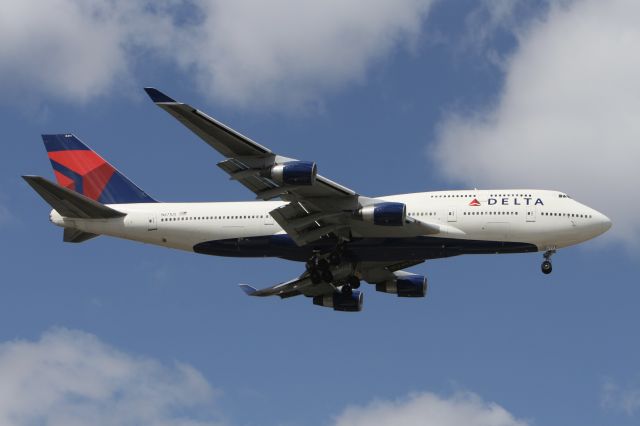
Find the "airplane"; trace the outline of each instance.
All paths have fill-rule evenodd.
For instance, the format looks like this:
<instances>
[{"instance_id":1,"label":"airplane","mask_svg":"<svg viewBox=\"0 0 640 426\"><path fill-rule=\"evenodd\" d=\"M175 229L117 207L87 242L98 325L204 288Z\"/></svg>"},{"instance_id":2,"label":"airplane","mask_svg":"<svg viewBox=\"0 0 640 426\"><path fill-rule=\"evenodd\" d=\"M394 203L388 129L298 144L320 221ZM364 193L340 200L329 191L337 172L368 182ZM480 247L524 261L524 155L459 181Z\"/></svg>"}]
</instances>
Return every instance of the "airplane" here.
<instances>
[{"instance_id":1,"label":"airplane","mask_svg":"<svg viewBox=\"0 0 640 426\"><path fill-rule=\"evenodd\" d=\"M311 298L314 305L350 312L361 311L363 304L362 281L375 285L375 290L403 297L426 297L427 277L403 270L429 260L460 255L543 252L542 273L549 274L552 270L551 256L559 249L587 241L607 231L613 225L608 217L559 191L528 189L476 189L423 192L374 197L364 196L319 174L316 163L282 156L259 144L188 104L178 102L156 89L149 87L144 89L154 103L171 115L226 158L217 165L231 177L254 193L257 201L237 202L158 202L72 134L48 134L42 136L57 183L30 174L22 177L52 207L50 222L64 228L64 242L78 243L104 235L207 255L239 257L276 257L305 263L304 271L296 278L260 290L246 284L239 285L250 296L277 296L284 298L301 295Z\"/></svg>"}]
</instances>

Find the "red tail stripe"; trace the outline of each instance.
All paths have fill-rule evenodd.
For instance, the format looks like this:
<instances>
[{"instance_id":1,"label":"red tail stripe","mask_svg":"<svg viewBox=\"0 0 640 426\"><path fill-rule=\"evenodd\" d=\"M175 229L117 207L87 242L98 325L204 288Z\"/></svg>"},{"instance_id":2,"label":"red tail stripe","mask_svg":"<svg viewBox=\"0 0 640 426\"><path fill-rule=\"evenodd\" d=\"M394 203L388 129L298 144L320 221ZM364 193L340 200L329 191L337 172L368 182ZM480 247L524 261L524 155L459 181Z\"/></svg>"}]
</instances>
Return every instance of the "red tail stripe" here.
<instances>
[{"instance_id":1,"label":"red tail stripe","mask_svg":"<svg viewBox=\"0 0 640 426\"><path fill-rule=\"evenodd\" d=\"M68 188L72 190L75 190L75 185L74 181L61 173L55 170L54 169L54 173L58 184L64 187Z\"/></svg>"},{"instance_id":2,"label":"red tail stripe","mask_svg":"<svg viewBox=\"0 0 640 426\"><path fill-rule=\"evenodd\" d=\"M89 173L83 176L83 185L84 195L92 199L97 200L99 199L104 189L116 170L107 163L104 164L96 168Z\"/></svg>"},{"instance_id":3,"label":"red tail stripe","mask_svg":"<svg viewBox=\"0 0 640 426\"><path fill-rule=\"evenodd\" d=\"M71 150L67 151L57 151L48 153L50 159L55 161L60 164L77 173L83 175L106 163L106 161L93 151L83 150Z\"/></svg>"}]
</instances>

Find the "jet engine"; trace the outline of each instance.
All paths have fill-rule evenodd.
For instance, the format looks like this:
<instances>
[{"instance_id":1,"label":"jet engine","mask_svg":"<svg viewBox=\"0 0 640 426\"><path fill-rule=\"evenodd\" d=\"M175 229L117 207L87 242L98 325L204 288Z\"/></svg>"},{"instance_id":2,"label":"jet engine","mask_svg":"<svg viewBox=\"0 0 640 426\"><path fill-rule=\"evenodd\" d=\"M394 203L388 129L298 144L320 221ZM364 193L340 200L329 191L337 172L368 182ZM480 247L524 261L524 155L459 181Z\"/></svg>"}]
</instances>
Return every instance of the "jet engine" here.
<instances>
[{"instance_id":1,"label":"jet engine","mask_svg":"<svg viewBox=\"0 0 640 426\"><path fill-rule=\"evenodd\" d=\"M406 205L402 203L392 202L385 202L363 207L359 209L356 215L365 222L383 226L403 226L406 220Z\"/></svg>"},{"instance_id":2,"label":"jet engine","mask_svg":"<svg viewBox=\"0 0 640 426\"><path fill-rule=\"evenodd\" d=\"M356 312L362 310L363 298L363 293L356 290L354 290L349 293L336 292L330 295L317 296L313 298L313 304L320 306L333 308L336 311L341 311Z\"/></svg>"},{"instance_id":3,"label":"jet engine","mask_svg":"<svg viewBox=\"0 0 640 426\"><path fill-rule=\"evenodd\" d=\"M428 286L427 279L425 276L414 274L410 274L405 272L400 275L395 272L396 278L376 284L376 290L382 292L397 294L398 297L425 297L427 292Z\"/></svg>"},{"instance_id":4,"label":"jet engine","mask_svg":"<svg viewBox=\"0 0 640 426\"><path fill-rule=\"evenodd\" d=\"M314 185L317 173L317 167L314 162L302 161L295 161L276 165L269 169L269 177L279 184L282 185L300 185L305 186Z\"/></svg>"}]
</instances>

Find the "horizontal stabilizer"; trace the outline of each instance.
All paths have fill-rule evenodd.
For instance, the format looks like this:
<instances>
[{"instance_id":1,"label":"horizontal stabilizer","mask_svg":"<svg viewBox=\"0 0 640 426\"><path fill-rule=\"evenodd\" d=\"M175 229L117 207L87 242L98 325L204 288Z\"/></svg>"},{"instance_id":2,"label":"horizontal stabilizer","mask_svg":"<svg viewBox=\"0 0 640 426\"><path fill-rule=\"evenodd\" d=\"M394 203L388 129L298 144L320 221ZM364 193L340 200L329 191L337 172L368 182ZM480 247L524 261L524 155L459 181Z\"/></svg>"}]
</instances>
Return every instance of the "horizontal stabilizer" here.
<instances>
[{"instance_id":1,"label":"horizontal stabilizer","mask_svg":"<svg viewBox=\"0 0 640 426\"><path fill-rule=\"evenodd\" d=\"M25 181L54 209L62 216L72 218L85 218L106 219L126 216L126 214L113 209L102 204L74 191L60 186L40 176L22 176Z\"/></svg>"},{"instance_id":2,"label":"horizontal stabilizer","mask_svg":"<svg viewBox=\"0 0 640 426\"><path fill-rule=\"evenodd\" d=\"M86 241L95 237L99 236L98 234L88 233L89 232L84 232L80 230L69 228L65 228L63 235L63 241L73 243L80 243Z\"/></svg>"}]
</instances>

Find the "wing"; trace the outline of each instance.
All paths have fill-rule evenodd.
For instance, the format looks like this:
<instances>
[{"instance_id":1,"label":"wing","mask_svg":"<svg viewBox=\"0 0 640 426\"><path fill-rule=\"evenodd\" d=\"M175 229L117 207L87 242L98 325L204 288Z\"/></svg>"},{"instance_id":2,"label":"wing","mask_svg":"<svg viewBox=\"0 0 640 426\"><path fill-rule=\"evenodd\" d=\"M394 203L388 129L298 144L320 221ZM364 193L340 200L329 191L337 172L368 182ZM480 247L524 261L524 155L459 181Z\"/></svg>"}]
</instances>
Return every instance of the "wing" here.
<instances>
[{"instance_id":1,"label":"wing","mask_svg":"<svg viewBox=\"0 0 640 426\"><path fill-rule=\"evenodd\" d=\"M301 295L312 297L333 293L337 291L337 287L333 284L324 282L314 285L309 276L305 275L286 282L277 284L273 286L261 289L257 289L247 284L240 284L240 288L248 295L261 297L272 296L278 296L282 298L286 298Z\"/></svg>"},{"instance_id":2,"label":"wing","mask_svg":"<svg viewBox=\"0 0 640 426\"><path fill-rule=\"evenodd\" d=\"M365 205L371 205L382 201L361 196L354 191L317 174L316 163L281 156L187 104L178 102L154 88L144 88L153 102L178 120L226 158L217 165L236 180L255 193L258 199L266 200L279 197L289 203L270 212L273 218L298 246L303 246L319 239L325 235L332 234L343 240L348 240L352 237L401 237L432 234L443 232L456 232L452 227L429 223L407 217L403 225L399 227L374 226L370 223L364 223L358 216L359 209Z\"/></svg>"},{"instance_id":3,"label":"wing","mask_svg":"<svg viewBox=\"0 0 640 426\"><path fill-rule=\"evenodd\" d=\"M357 198L357 193L322 176L316 174L314 185L280 182L276 178L262 172L275 166L293 163L298 160L277 155L268 149L195 108L187 104L178 102L154 88L144 88L147 93L156 105L165 110L202 139L209 145L227 158L217 165L230 175L231 179L238 181L255 193L257 198L265 200L278 197L288 200L296 200L312 198L345 198L350 199Z\"/></svg>"},{"instance_id":4,"label":"wing","mask_svg":"<svg viewBox=\"0 0 640 426\"><path fill-rule=\"evenodd\" d=\"M274 210L271 214L278 223L294 240L299 245L304 245L330 233L349 236L349 220L353 210L357 209L359 196L356 192L318 174L315 163L299 161L295 159L281 156L187 104L178 102L154 88L144 88L147 93L156 105L165 110L226 158L217 165L228 173L231 180L236 180L255 193L257 199L267 200L278 197L290 203L283 208Z\"/></svg>"},{"instance_id":5,"label":"wing","mask_svg":"<svg viewBox=\"0 0 640 426\"><path fill-rule=\"evenodd\" d=\"M261 297L272 296L278 296L282 298L286 298L300 295L304 295L310 297L322 296L334 294L345 282L339 279L332 283L322 282L314 284L309 276L306 272L300 276L287 282L277 284L273 286L261 289L257 289L247 284L240 284L240 288L248 295ZM393 273L405 268L414 266L424 262L422 261L406 261L404 262L387 263L381 262L368 262L359 264L356 273L359 277L372 284L376 284L394 278Z\"/></svg>"}]
</instances>

